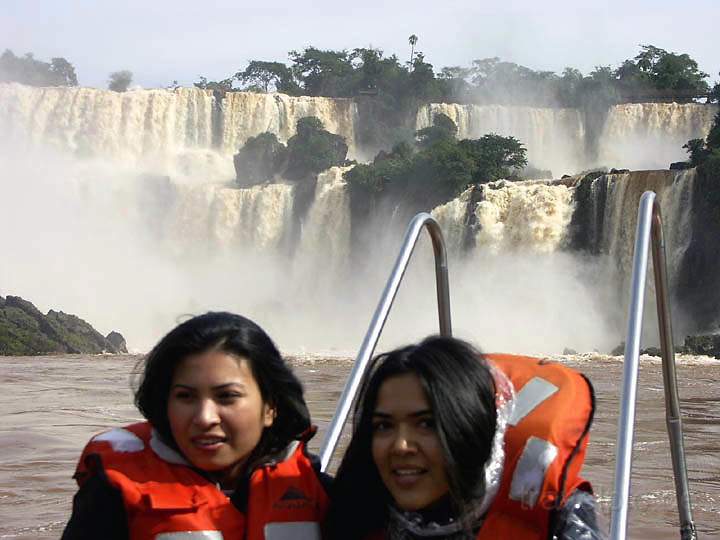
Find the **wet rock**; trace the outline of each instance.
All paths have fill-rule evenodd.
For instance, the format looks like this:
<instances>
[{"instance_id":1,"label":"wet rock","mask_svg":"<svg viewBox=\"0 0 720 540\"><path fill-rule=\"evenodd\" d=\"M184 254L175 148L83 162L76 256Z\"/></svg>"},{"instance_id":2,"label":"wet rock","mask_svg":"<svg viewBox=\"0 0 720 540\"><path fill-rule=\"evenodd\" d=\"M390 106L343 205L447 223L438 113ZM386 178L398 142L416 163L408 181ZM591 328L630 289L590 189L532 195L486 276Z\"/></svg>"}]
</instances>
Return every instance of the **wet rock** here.
<instances>
[{"instance_id":1,"label":"wet rock","mask_svg":"<svg viewBox=\"0 0 720 540\"><path fill-rule=\"evenodd\" d=\"M711 356L720 359L720 334L710 334L706 335L687 336L684 343L683 352L687 354Z\"/></svg>"},{"instance_id":2,"label":"wet rock","mask_svg":"<svg viewBox=\"0 0 720 540\"><path fill-rule=\"evenodd\" d=\"M662 356L662 352L660 348L656 347L647 347L649 348L641 349L640 354L645 355L660 357Z\"/></svg>"},{"instance_id":3,"label":"wet rock","mask_svg":"<svg viewBox=\"0 0 720 540\"><path fill-rule=\"evenodd\" d=\"M630 170L628 169L620 169L612 168L609 173L610 174L625 174L630 172Z\"/></svg>"},{"instance_id":4,"label":"wet rock","mask_svg":"<svg viewBox=\"0 0 720 540\"><path fill-rule=\"evenodd\" d=\"M625 342L623 342L620 344L612 350L610 354L613 356L622 356L624 355L625 347Z\"/></svg>"},{"instance_id":5,"label":"wet rock","mask_svg":"<svg viewBox=\"0 0 720 540\"><path fill-rule=\"evenodd\" d=\"M113 331L106 336L106 340L112 345L114 349L112 352L121 353L126 353L128 352L125 338L119 332Z\"/></svg>"},{"instance_id":6,"label":"wet rock","mask_svg":"<svg viewBox=\"0 0 720 540\"><path fill-rule=\"evenodd\" d=\"M577 351L571 348L565 347L563 350L562 354L565 355L574 355L578 354Z\"/></svg>"},{"instance_id":7,"label":"wet rock","mask_svg":"<svg viewBox=\"0 0 720 540\"><path fill-rule=\"evenodd\" d=\"M680 162L674 162L670 164L669 169L672 170L686 170L692 168L692 165L687 161L682 161Z\"/></svg>"}]
</instances>

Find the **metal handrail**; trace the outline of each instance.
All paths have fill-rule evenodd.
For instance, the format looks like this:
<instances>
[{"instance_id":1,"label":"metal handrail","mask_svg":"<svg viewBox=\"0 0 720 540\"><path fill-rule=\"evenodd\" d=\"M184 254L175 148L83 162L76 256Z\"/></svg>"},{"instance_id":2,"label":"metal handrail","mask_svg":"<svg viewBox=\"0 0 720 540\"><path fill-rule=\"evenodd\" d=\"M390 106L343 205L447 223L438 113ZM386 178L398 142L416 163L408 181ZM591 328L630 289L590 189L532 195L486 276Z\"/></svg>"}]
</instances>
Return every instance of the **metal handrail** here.
<instances>
[{"instance_id":1,"label":"metal handrail","mask_svg":"<svg viewBox=\"0 0 720 540\"><path fill-rule=\"evenodd\" d=\"M425 227L431 237L435 259L436 285L440 334L449 337L452 333L451 325L449 291L447 257L445 245L440 227L433 217L427 213L420 213L413 218L408 227L401 249L374 314L340 399L335 413L322 444L320 455L321 470L325 471L329 464L370 359L374 351L421 231Z\"/></svg>"},{"instance_id":2,"label":"metal handrail","mask_svg":"<svg viewBox=\"0 0 720 540\"><path fill-rule=\"evenodd\" d=\"M669 302L665 247L660 208L654 192L648 191L643 194L639 206L631 287L631 299L628 318L628 330L624 356L623 382L617 442L614 494L612 508L610 539L615 540L626 539L635 415L639 357L649 246L651 240L659 328L661 346L666 409L666 417L674 476L682 540L695 540L697 535L692 516L683 439L683 432L680 412Z\"/></svg>"}]
</instances>

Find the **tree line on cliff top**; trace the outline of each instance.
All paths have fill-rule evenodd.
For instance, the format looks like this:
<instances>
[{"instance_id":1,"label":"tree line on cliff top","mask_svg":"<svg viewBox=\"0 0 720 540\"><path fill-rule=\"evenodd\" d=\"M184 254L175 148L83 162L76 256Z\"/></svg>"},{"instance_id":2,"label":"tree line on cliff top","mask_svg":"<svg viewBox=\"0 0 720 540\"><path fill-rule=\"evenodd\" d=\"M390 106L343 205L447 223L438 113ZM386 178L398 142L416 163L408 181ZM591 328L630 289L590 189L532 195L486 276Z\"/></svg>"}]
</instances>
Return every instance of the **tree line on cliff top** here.
<instances>
[{"instance_id":1,"label":"tree line on cliff top","mask_svg":"<svg viewBox=\"0 0 720 540\"><path fill-rule=\"evenodd\" d=\"M6 49L0 57L0 82L15 82L31 86L45 87L52 86L58 86L73 87L78 86L78 80L75 68L68 60L62 57L53 57L49 63L35 58L34 53L27 53L23 56L16 56L11 49ZM108 89L122 93L128 89L132 81L132 72L125 70L110 73L108 80Z\"/></svg>"},{"instance_id":2,"label":"tree line on cliff top","mask_svg":"<svg viewBox=\"0 0 720 540\"><path fill-rule=\"evenodd\" d=\"M289 51L289 63L252 59L246 67L219 81L211 81L202 76L195 86L223 91L238 90L262 92L276 91L292 95L340 97L374 96L393 110L412 110L420 103L443 101L516 105L581 107L593 100L608 104L630 101L689 100L705 95L709 101L720 101L720 82L710 87L707 74L699 70L697 63L687 54L670 52L653 45L641 45L637 55L620 63L619 67L599 66L586 75L569 66L560 74L549 71L539 71L494 57L474 60L469 67L449 66L436 71L423 52L416 49L419 39L413 34L409 39L410 58L403 62L395 55L387 56L378 48L356 48L352 50L324 50L311 46L299 51ZM36 86L78 86L78 80L74 66L66 58L56 57L47 62L36 59L32 53L17 57L10 49L0 55L0 82L16 82ZM109 82L111 89L124 92L130 84L133 74L125 70L111 74Z\"/></svg>"}]
</instances>

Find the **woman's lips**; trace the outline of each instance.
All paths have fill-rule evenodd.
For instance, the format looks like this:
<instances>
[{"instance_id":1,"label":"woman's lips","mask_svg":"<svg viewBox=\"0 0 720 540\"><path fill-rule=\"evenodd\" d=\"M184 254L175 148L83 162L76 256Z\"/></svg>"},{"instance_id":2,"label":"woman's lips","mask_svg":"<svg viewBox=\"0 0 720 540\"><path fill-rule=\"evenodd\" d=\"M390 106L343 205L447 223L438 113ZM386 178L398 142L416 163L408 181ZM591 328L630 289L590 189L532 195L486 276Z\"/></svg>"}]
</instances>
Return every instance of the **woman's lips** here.
<instances>
[{"instance_id":1,"label":"woman's lips","mask_svg":"<svg viewBox=\"0 0 720 540\"><path fill-rule=\"evenodd\" d=\"M191 438L191 441L194 447L200 450L209 452L213 452L219 449L223 445L225 441L225 437L213 436L199 436Z\"/></svg>"},{"instance_id":2,"label":"woman's lips","mask_svg":"<svg viewBox=\"0 0 720 540\"><path fill-rule=\"evenodd\" d=\"M392 476L396 484L401 487L410 487L417 483L427 471L426 469L417 467L404 467L400 468L392 468Z\"/></svg>"}]
</instances>

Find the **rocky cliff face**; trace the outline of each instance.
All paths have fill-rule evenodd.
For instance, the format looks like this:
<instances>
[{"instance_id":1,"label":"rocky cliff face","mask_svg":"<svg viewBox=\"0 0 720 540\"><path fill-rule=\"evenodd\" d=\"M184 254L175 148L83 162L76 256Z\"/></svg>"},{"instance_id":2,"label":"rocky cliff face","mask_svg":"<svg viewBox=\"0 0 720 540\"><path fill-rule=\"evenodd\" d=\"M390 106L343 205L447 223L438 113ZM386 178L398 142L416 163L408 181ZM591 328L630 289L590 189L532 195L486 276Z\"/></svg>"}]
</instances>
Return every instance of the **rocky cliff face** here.
<instances>
[{"instance_id":1,"label":"rocky cliff face","mask_svg":"<svg viewBox=\"0 0 720 540\"><path fill-rule=\"evenodd\" d=\"M111 353L127 353L124 338L115 331L106 338L85 321L73 315L51 310L45 316L30 302L16 296L9 296L5 298L0 297L0 355L32 355L62 353L83 353L88 354Z\"/></svg>"}]
</instances>

